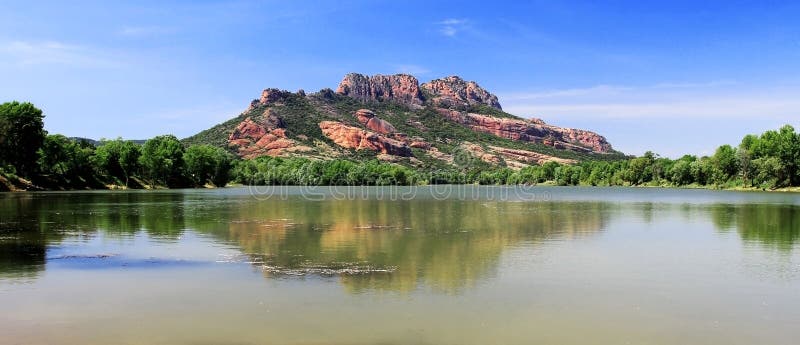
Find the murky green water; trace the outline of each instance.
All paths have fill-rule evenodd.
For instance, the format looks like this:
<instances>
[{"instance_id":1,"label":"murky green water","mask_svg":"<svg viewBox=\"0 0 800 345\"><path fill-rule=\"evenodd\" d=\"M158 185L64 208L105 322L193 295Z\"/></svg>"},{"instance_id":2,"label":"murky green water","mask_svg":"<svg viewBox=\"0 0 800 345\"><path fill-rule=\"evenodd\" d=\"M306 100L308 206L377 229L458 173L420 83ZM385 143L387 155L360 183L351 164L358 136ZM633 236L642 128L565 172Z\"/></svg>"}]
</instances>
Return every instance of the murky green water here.
<instances>
[{"instance_id":1,"label":"murky green water","mask_svg":"<svg viewBox=\"0 0 800 345\"><path fill-rule=\"evenodd\" d=\"M800 198L795 194L742 193L684 190L564 188L535 188L520 192L505 188L462 187L455 189L266 189L0 194L0 344L797 344L800 334Z\"/></svg>"}]
</instances>

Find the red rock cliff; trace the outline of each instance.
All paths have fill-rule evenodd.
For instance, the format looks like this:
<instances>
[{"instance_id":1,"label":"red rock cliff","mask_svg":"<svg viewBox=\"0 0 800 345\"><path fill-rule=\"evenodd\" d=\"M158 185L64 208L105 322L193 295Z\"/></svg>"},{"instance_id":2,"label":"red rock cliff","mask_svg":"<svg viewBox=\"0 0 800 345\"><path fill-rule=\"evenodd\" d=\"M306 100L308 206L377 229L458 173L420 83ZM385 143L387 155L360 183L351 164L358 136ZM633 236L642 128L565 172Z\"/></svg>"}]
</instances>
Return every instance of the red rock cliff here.
<instances>
[{"instance_id":1,"label":"red rock cliff","mask_svg":"<svg viewBox=\"0 0 800 345\"><path fill-rule=\"evenodd\" d=\"M492 134L501 137L514 140L542 143L550 146L577 151L606 153L611 151L611 146L603 136L593 132L582 130L548 125L539 119L527 120L508 118L502 118L479 114L461 112L449 109L440 108L436 110L446 118L470 128L475 131Z\"/></svg>"},{"instance_id":2,"label":"red rock cliff","mask_svg":"<svg viewBox=\"0 0 800 345\"><path fill-rule=\"evenodd\" d=\"M415 77L405 74L367 76L355 73L350 73L345 76L337 88L337 93L364 101L387 101L391 100L402 103L414 105L421 105L423 100L418 81Z\"/></svg>"},{"instance_id":3,"label":"red rock cliff","mask_svg":"<svg viewBox=\"0 0 800 345\"><path fill-rule=\"evenodd\" d=\"M275 156L280 156L290 152L305 151L309 150L310 148L300 145L295 141L286 137L283 119L267 109L263 115L263 119L255 122L250 116L236 126L228 138L228 142L230 146L236 149L240 156L244 158L253 158L264 155Z\"/></svg>"},{"instance_id":4,"label":"red rock cliff","mask_svg":"<svg viewBox=\"0 0 800 345\"><path fill-rule=\"evenodd\" d=\"M358 121L368 129L383 134L389 134L397 131L395 128L390 122L384 120L377 117L373 111L366 109L361 109L356 111L354 115Z\"/></svg>"},{"instance_id":5,"label":"red rock cliff","mask_svg":"<svg viewBox=\"0 0 800 345\"><path fill-rule=\"evenodd\" d=\"M450 76L445 78L437 79L421 85L422 89L431 95L431 100L434 104L445 107L461 107L479 104L487 105L498 109L502 109L497 97L479 86L475 81L466 81L457 76Z\"/></svg>"},{"instance_id":6,"label":"red rock cliff","mask_svg":"<svg viewBox=\"0 0 800 345\"><path fill-rule=\"evenodd\" d=\"M338 145L346 148L350 148L358 150L365 149L396 156L403 156L408 157L412 156L410 148L403 142L386 137L382 135L355 127L349 126L337 121L322 121L319 125L324 135L329 138Z\"/></svg>"}]
</instances>

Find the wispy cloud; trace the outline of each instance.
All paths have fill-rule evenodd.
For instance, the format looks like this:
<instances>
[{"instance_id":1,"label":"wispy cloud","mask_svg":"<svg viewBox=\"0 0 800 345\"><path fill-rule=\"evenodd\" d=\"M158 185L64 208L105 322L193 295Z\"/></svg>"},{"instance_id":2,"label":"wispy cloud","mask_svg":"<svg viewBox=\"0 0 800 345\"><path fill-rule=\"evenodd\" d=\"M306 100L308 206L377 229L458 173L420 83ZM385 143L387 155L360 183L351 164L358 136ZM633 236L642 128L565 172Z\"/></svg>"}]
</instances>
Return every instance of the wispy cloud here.
<instances>
[{"instance_id":1,"label":"wispy cloud","mask_svg":"<svg viewBox=\"0 0 800 345\"><path fill-rule=\"evenodd\" d=\"M702 88L722 86L730 86L738 84L735 80L718 80L717 81L703 82L671 82L661 83L651 86L654 88Z\"/></svg>"},{"instance_id":2,"label":"wispy cloud","mask_svg":"<svg viewBox=\"0 0 800 345\"><path fill-rule=\"evenodd\" d=\"M396 72L401 73L410 74L416 76L429 74L432 71L422 66L411 64L402 64L400 65L396 65L395 68Z\"/></svg>"},{"instance_id":3,"label":"wispy cloud","mask_svg":"<svg viewBox=\"0 0 800 345\"><path fill-rule=\"evenodd\" d=\"M542 99L568 97L572 97L592 95L602 95L606 96L620 93L632 89L629 87L606 85L598 85L593 87L583 88L562 89L520 93L512 93L503 96L503 100L508 101L537 100Z\"/></svg>"},{"instance_id":4,"label":"wispy cloud","mask_svg":"<svg viewBox=\"0 0 800 345\"><path fill-rule=\"evenodd\" d=\"M454 37L466 28L469 23L467 19L448 18L438 22L436 24L439 28L439 33L445 36L450 37Z\"/></svg>"},{"instance_id":5,"label":"wispy cloud","mask_svg":"<svg viewBox=\"0 0 800 345\"><path fill-rule=\"evenodd\" d=\"M660 83L648 86L638 87L601 85L592 87L523 93L511 93L499 98L505 110L518 115L548 118L617 119L626 119L671 118L677 120L689 120L695 118L720 119L725 118L768 117L790 120L800 114L800 100L793 96L798 90L760 90L756 91L746 88L732 88L737 82L730 80L705 82Z\"/></svg>"},{"instance_id":6,"label":"wispy cloud","mask_svg":"<svg viewBox=\"0 0 800 345\"><path fill-rule=\"evenodd\" d=\"M109 67L116 66L118 62L98 50L83 46L70 44L54 41L35 42L15 41L9 42L0 42L0 50L3 54L0 57L0 61L5 60L9 63L13 64L26 66L33 65L66 65L82 67Z\"/></svg>"},{"instance_id":7,"label":"wispy cloud","mask_svg":"<svg viewBox=\"0 0 800 345\"><path fill-rule=\"evenodd\" d=\"M174 33L176 29L167 27L159 26L126 26L119 30L119 34L123 36L130 37L136 37L134 38Z\"/></svg>"}]
</instances>

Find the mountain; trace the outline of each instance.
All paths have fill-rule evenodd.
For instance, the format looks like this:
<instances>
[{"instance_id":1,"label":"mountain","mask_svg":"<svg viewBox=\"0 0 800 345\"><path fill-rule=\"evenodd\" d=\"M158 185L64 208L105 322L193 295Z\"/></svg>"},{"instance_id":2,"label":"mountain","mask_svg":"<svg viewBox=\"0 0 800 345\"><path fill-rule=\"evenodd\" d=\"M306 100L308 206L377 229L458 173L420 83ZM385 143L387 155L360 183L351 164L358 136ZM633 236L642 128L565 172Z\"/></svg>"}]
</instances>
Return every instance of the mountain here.
<instances>
[{"instance_id":1,"label":"mountain","mask_svg":"<svg viewBox=\"0 0 800 345\"><path fill-rule=\"evenodd\" d=\"M292 92L271 88L263 90L260 97L252 101L247 109L238 116L183 140L188 144L211 144L226 148L246 159L262 156L305 157L316 159L344 158L357 159L372 158L424 168L434 168L461 164L460 160L474 160L492 165L519 168L548 161L571 163L587 159L614 159L622 157L603 136L593 132L550 125L539 119L524 119L504 112L497 97L474 82L451 76L420 84L414 76L405 74L368 76L351 72L346 75L335 90L323 89L316 93Z\"/></svg>"}]
</instances>

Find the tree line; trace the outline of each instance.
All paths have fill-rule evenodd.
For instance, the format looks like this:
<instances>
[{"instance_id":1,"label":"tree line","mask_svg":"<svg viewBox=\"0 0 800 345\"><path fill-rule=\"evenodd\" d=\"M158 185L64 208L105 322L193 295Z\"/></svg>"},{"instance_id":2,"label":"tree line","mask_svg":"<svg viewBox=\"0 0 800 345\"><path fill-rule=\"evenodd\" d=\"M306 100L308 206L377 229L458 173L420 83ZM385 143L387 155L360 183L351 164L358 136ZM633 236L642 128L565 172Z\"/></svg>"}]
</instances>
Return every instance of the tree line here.
<instances>
[{"instance_id":1,"label":"tree line","mask_svg":"<svg viewBox=\"0 0 800 345\"><path fill-rule=\"evenodd\" d=\"M321 160L263 157L242 161L223 148L201 144L186 146L173 135L159 135L141 144L122 139L102 140L96 145L82 140L74 140L58 134L48 134L43 128L44 114L30 103L9 102L0 105L0 176L8 179L23 178L46 188L104 188L109 185L126 186L130 188L224 186L231 181L251 185L408 185L441 184L530 185L546 183L561 185L622 186L690 186L724 188L749 187L767 189L800 186L800 136L791 125L757 135L746 135L737 147L722 145L710 156L686 155L677 159L671 159L649 152L641 156L615 161L585 161L571 165L549 162L517 170L490 166L477 159L463 160L453 167L431 170L381 162L377 160L355 161L341 159Z\"/></svg>"},{"instance_id":2,"label":"tree line","mask_svg":"<svg viewBox=\"0 0 800 345\"><path fill-rule=\"evenodd\" d=\"M230 181L229 175L234 157L223 149L208 145L193 145L186 148L174 135L161 135L148 140L142 145L123 139L102 140L96 145L85 140L74 140L59 134L49 134L43 129L44 117L42 111L29 103L9 102L0 105L0 176L14 180L21 178L29 180L35 185L51 189L72 188L104 188L109 185L127 186L136 188L153 187L196 187L205 185L224 186Z\"/></svg>"}]
</instances>

